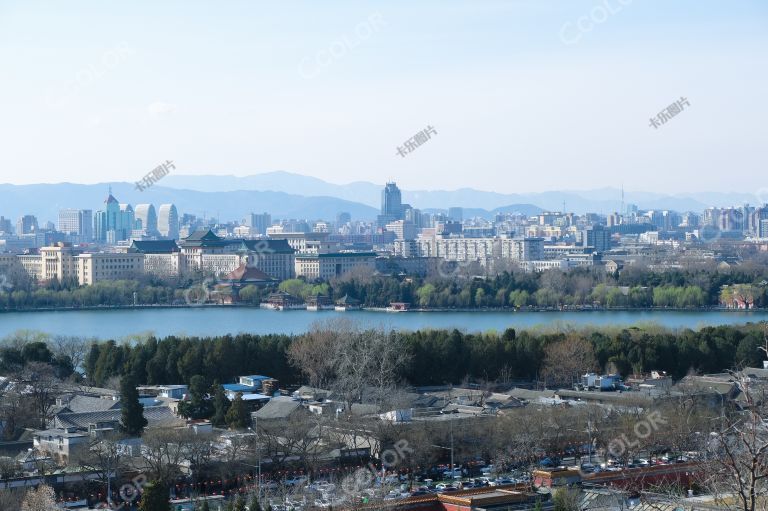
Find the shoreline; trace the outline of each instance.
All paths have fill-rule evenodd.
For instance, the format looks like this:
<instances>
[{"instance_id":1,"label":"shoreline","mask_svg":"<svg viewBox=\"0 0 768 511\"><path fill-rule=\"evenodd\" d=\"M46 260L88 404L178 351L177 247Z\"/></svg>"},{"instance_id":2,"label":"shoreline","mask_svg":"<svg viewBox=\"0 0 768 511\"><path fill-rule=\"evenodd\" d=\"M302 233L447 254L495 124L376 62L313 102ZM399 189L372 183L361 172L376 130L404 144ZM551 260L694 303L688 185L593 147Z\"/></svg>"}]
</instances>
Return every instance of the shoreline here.
<instances>
[{"instance_id":1,"label":"shoreline","mask_svg":"<svg viewBox=\"0 0 768 511\"><path fill-rule=\"evenodd\" d=\"M718 312L732 312L736 313L755 312L768 312L768 308L737 309L715 306L688 308L662 307L615 307L565 306L559 308L547 307L549 308L529 307L522 308L506 307L474 308L411 308L407 310L394 311L384 307L363 307L358 310L391 314L412 313L444 313L449 312L472 313L526 313L599 312L690 312L695 313ZM180 304L154 304L152 305L129 305L66 307L53 307L6 309L0 309L0 317L6 313L64 312L77 311L139 310L170 309L198 309L207 308L252 309L265 310L258 305L238 304L202 304L198 305ZM333 312L354 314L357 310L339 311L329 309L309 312ZM287 309L274 312L309 311L306 309Z\"/></svg>"}]
</instances>

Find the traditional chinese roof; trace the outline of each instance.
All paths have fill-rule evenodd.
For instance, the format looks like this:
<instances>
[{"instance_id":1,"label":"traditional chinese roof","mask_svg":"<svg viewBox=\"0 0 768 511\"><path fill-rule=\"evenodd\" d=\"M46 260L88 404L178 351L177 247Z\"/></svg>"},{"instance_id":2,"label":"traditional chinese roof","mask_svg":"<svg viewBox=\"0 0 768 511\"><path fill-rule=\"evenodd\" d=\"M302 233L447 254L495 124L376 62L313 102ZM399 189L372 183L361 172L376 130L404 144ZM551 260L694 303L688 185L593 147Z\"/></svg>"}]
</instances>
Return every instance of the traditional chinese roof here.
<instances>
[{"instance_id":1,"label":"traditional chinese roof","mask_svg":"<svg viewBox=\"0 0 768 511\"><path fill-rule=\"evenodd\" d=\"M234 283L256 283L275 282L278 280L271 277L259 269L243 263L237 268L225 276L222 280L223 282Z\"/></svg>"},{"instance_id":2,"label":"traditional chinese roof","mask_svg":"<svg viewBox=\"0 0 768 511\"><path fill-rule=\"evenodd\" d=\"M209 228L205 230L199 230L194 232L184 239L180 240L179 245L182 247L224 247L228 242L222 238L213 233Z\"/></svg>"}]
</instances>

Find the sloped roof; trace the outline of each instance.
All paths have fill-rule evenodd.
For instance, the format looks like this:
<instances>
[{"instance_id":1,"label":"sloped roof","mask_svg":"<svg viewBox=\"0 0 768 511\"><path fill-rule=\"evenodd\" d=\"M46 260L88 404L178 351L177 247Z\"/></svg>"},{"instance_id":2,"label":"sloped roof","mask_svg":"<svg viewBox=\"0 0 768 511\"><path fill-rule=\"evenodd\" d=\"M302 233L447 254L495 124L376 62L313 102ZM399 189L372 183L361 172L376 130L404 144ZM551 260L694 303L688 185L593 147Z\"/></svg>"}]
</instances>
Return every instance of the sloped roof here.
<instances>
[{"instance_id":1,"label":"sloped roof","mask_svg":"<svg viewBox=\"0 0 768 511\"><path fill-rule=\"evenodd\" d=\"M55 417L53 426L59 428L73 427L81 429L88 429L89 425L100 422L119 422L121 418L121 409L113 409L111 410L77 413L61 413ZM172 426L182 424L184 421L175 416L172 410L166 406L152 406L150 407L145 407L143 414L148 422L148 427Z\"/></svg>"},{"instance_id":2,"label":"sloped roof","mask_svg":"<svg viewBox=\"0 0 768 511\"><path fill-rule=\"evenodd\" d=\"M96 397L85 396L79 395L75 395L66 403L65 408L70 410L71 413L76 413L95 412L121 408L120 407L120 402L115 400L103 399Z\"/></svg>"},{"instance_id":3,"label":"sloped roof","mask_svg":"<svg viewBox=\"0 0 768 511\"><path fill-rule=\"evenodd\" d=\"M285 419L301 408L301 403L288 397L277 397L272 399L265 405L257 411L252 414L255 417L260 420L268 420Z\"/></svg>"},{"instance_id":4,"label":"sloped roof","mask_svg":"<svg viewBox=\"0 0 768 511\"><path fill-rule=\"evenodd\" d=\"M228 274L222 279L223 281L244 283L251 282L272 282L276 280L257 268L253 267L243 263L243 264Z\"/></svg>"}]
</instances>

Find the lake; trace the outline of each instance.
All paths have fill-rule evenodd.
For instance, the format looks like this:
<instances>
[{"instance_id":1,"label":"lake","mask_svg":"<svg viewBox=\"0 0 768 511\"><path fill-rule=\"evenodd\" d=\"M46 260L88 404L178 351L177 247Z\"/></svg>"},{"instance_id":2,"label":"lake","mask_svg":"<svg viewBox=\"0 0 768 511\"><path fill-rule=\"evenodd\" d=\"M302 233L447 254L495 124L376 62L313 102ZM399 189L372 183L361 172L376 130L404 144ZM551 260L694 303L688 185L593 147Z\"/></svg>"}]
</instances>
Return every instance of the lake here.
<instances>
[{"instance_id":1,"label":"lake","mask_svg":"<svg viewBox=\"0 0 768 511\"><path fill-rule=\"evenodd\" d=\"M738 324L768 320L768 311L669 311L663 310L515 312L507 311L441 312L410 312L392 313L372 311L351 311L345 312L327 311L317 312L301 310L279 311L254 308L226 307L200 307L196 308L155 308L11 312L0 313L0 339L21 329L34 330L52 334L94 337L105 339L119 339L134 335L153 333L158 336L176 335L209 336L244 332L260 334L271 333L297 334L306 332L315 321L344 317L370 327L410 330L455 328L471 332L492 330L501 331L507 328L526 329L537 327L552 329L564 329L570 327L611 327L654 324L672 329L685 328L697 329L706 326Z\"/></svg>"}]
</instances>

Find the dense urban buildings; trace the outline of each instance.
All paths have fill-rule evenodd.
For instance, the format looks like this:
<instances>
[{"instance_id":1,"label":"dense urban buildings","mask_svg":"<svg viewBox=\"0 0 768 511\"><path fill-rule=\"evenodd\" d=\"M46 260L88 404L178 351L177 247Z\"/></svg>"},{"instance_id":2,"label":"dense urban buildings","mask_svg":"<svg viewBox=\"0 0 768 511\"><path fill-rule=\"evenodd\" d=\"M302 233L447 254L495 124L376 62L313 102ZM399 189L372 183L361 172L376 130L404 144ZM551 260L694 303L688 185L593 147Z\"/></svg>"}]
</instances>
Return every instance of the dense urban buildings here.
<instances>
[{"instance_id":1,"label":"dense urban buildings","mask_svg":"<svg viewBox=\"0 0 768 511\"><path fill-rule=\"evenodd\" d=\"M0 250L4 267L16 266L38 282L73 279L84 285L103 280L153 275L160 277L178 277L198 271L221 278L245 264L278 281L299 277L312 281L333 279L358 268L374 272L389 268L410 269L421 275L439 271L441 262L490 274L512 268L529 272L603 266L608 273L638 263L671 267L683 260L729 260L730 246L735 244L765 251L768 238L768 205L710 208L701 212L640 209L635 204L605 215L548 210L532 216L513 213L498 214L493 218L467 217L464 208L450 206L443 212L425 213L404 203L397 184L389 181L381 192L381 211L375 221L353 220L350 214L340 211L333 220L275 219L267 212L246 214L244 221L226 221L179 213L174 204L123 204L109 191L102 210L67 208L59 210L57 225L40 226L34 214L27 214L17 219L15 233L10 219L0 218ZM121 258L114 254L132 254Z\"/></svg>"}]
</instances>

